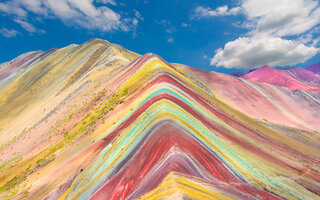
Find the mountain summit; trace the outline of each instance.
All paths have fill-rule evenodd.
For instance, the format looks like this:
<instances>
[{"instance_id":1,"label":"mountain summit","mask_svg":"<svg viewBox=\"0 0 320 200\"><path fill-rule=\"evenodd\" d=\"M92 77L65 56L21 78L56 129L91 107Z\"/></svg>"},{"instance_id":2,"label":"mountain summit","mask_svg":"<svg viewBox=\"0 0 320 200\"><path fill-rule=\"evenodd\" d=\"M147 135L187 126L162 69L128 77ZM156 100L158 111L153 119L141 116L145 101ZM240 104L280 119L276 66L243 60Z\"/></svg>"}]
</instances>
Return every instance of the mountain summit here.
<instances>
[{"instance_id":1,"label":"mountain summit","mask_svg":"<svg viewBox=\"0 0 320 200\"><path fill-rule=\"evenodd\" d=\"M168 63L159 56L151 53L139 55L120 46L100 39L93 39L81 45L73 45L60 49L55 49L45 52L30 52L2 65L0 69L0 172L0 198L5 199L263 199L319 199L320 155L320 93L307 84L303 83L284 73L266 66L239 78L225 74L193 68L185 65ZM275 85L282 82L295 91ZM262 83L270 80L274 85Z\"/></svg>"}]
</instances>

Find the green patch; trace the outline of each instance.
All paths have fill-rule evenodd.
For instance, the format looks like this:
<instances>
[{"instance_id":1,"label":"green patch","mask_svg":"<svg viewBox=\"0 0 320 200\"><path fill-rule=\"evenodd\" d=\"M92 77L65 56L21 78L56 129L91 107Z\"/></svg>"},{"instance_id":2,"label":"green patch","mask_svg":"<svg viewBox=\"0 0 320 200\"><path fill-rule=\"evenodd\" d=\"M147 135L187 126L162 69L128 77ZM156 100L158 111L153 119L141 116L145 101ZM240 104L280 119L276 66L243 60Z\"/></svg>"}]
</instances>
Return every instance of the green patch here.
<instances>
[{"instance_id":1,"label":"green patch","mask_svg":"<svg viewBox=\"0 0 320 200\"><path fill-rule=\"evenodd\" d=\"M11 189L12 189L17 186L21 183L26 180L27 176L29 173L31 166L31 165L26 169L27 170L20 175L21 176L16 176L7 182L1 187L0 188L0 193L2 193Z\"/></svg>"},{"instance_id":2,"label":"green patch","mask_svg":"<svg viewBox=\"0 0 320 200\"><path fill-rule=\"evenodd\" d=\"M125 88L123 91L123 96L126 96L128 93L128 88Z\"/></svg>"}]
</instances>

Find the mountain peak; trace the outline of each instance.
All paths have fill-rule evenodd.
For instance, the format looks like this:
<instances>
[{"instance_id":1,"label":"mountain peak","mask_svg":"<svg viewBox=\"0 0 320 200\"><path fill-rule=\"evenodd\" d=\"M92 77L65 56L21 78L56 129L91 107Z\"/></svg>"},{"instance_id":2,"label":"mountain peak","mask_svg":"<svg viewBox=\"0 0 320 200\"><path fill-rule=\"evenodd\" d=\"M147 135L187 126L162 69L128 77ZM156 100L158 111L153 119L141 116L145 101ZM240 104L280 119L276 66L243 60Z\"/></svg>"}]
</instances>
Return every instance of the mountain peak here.
<instances>
[{"instance_id":1,"label":"mountain peak","mask_svg":"<svg viewBox=\"0 0 320 200\"><path fill-rule=\"evenodd\" d=\"M93 38L83 43L82 46L91 45L98 44L102 44L106 46L110 46L113 45L113 44L106 40L101 39L97 38Z\"/></svg>"},{"instance_id":2,"label":"mountain peak","mask_svg":"<svg viewBox=\"0 0 320 200\"><path fill-rule=\"evenodd\" d=\"M259 70L273 70L274 68L267 65L265 65L261 67L260 66Z\"/></svg>"}]
</instances>

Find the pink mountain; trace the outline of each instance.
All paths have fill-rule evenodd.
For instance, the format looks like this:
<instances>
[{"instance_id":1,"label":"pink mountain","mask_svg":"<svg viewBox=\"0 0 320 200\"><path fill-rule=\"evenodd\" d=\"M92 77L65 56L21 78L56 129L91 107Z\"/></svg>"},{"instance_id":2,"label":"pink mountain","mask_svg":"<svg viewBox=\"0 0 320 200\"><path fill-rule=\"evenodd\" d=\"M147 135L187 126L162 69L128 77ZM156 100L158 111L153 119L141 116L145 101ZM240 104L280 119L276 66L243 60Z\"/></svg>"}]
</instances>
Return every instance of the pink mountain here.
<instances>
[{"instance_id":1,"label":"pink mountain","mask_svg":"<svg viewBox=\"0 0 320 200\"><path fill-rule=\"evenodd\" d=\"M313 64L307 67L306 69L313 72L317 74L320 74L320 61L319 63Z\"/></svg>"},{"instance_id":2,"label":"pink mountain","mask_svg":"<svg viewBox=\"0 0 320 200\"><path fill-rule=\"evenodd\" d=\"M283 72L287 74L300 81L304 82L320 84L320 76L317 74L304 68L299 67L297 68L286 69L280 70Z\"/></svg>"},{"instance_id":3,"label":"pink mountain","mask_svg":"<svg viewBox=\"0 0 320 200\"><path fill-rule=\"evenodd\" d=\"M261 82L268 83L274 85L286 87L290 89L291 90L302 90L315 91L319 89L308 84L302 82L295 79L289 75L283 72L268 66L264 66L243 76L240 77L242 78L250 81L257 82Z\"/></svg>"}]
</instances>

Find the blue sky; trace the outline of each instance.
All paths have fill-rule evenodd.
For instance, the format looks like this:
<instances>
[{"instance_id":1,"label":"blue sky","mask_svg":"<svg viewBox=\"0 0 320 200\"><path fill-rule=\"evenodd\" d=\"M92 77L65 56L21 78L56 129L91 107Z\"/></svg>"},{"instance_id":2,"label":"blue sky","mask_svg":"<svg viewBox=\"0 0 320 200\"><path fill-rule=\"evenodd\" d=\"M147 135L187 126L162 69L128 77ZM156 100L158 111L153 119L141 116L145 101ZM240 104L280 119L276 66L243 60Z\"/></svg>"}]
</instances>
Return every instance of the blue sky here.
<instances>
[{"instance_id":1,"label":"blue sky","mask_svg":"<svg viewBox=\"0 0 320 200\"><path fill-rule=\"evenodd\" d=\"M169 62L182 63L194 67L228 73L236 71L243 71L267 64L274 67L283 66L300 66L304 67L320 61L320 10L319 1L315 0L239 0L225 1L199 0L195 1L175 0L166 1L134 0L130 1L120 0L8 0L0 2L0 63L8 61L25 52L36 50L47 50L55 47L60 48L73 43L80 44L92 38L101 38L121 45L128 49L141 54L149 52L156 53Z\"/></svg>"}]
</instances>

